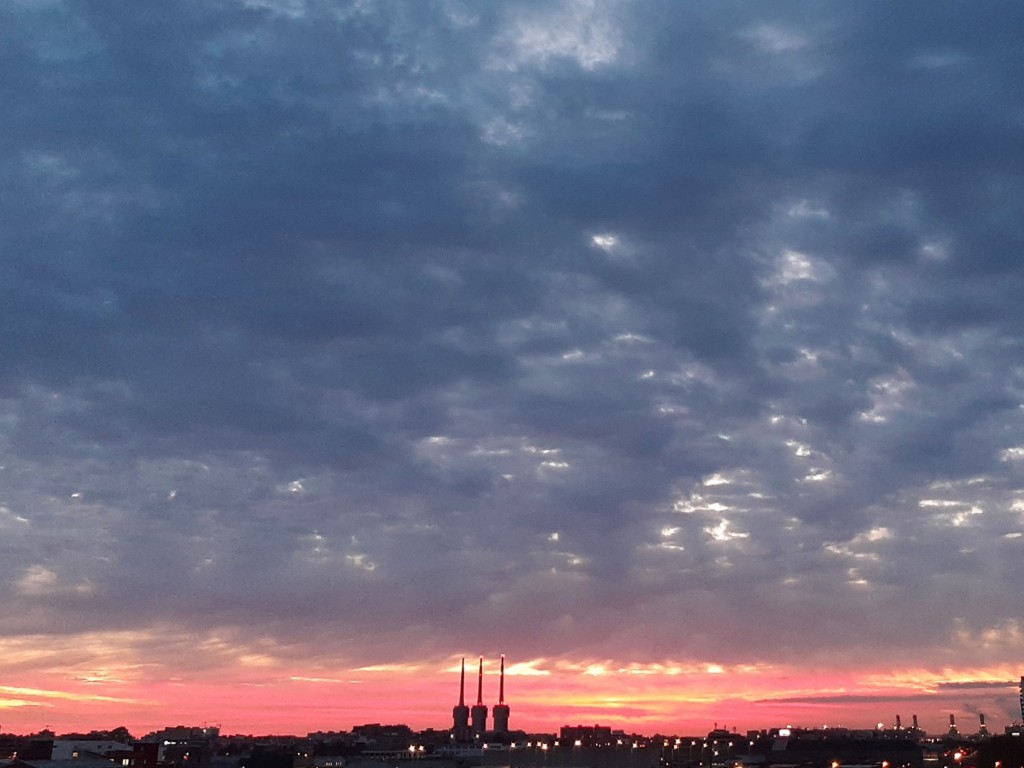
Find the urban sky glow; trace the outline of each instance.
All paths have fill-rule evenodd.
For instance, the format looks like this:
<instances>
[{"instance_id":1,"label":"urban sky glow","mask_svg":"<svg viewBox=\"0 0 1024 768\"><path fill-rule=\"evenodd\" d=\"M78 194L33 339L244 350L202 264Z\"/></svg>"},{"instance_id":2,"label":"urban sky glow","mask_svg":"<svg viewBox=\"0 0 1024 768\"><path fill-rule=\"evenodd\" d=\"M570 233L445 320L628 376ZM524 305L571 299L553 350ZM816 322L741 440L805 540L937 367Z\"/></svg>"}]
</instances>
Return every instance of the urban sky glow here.
<instances>
[{"instance_id":1,"label":"urban sky glow","mask_svg":"<svg viewBox=\"0 0 1024 768\"><path fill-rule=\"evenodd\" d=\"M867 727L917 714L926 729L942 731L952 712L969 732L982 711L993 730L1018 717L1016 682L1024 671L1024 130L1021 3L552 1L176 0L111 4L92 0L6 0L0 18L0 552L0 726L5 732L219 723L229 732L301 732L379 721L448 728L462 656L488 659L485 703L495 704L498 654L507 654L512 727L537 730L593 722L651 733L823 723Z\"/></svg>"}]
</instances>

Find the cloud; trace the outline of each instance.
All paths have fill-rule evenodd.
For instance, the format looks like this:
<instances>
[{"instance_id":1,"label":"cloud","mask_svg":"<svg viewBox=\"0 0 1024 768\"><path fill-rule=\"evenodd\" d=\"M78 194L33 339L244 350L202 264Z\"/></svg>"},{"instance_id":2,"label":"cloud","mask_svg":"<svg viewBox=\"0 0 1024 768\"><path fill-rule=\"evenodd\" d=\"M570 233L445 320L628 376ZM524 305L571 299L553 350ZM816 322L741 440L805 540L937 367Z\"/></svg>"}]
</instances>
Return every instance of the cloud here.
<instances>
[{"instance_id":1,"label":"cloud","mask_svg":"<svg viewBox=\"0 0 1024 768\"><path fill-rule=\"evenodd\" d=\"M968 681L960 681L939 683L938 687L943 690L965 690L995 688L999 689L1012 688L1017 688L1018 681L994 681L980 680L972 681Z\"/></svg>"}]
</instances>

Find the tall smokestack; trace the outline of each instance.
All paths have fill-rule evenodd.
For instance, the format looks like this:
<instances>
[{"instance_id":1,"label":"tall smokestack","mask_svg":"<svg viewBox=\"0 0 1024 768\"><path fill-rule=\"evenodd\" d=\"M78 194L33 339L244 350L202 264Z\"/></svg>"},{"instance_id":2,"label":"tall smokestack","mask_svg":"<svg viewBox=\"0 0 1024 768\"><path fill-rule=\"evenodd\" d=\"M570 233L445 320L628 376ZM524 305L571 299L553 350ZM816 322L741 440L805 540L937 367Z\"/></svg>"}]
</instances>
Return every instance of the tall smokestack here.
<instances>
[{"instance_id":1,"label":"tall smokestack","mask_svg":"<svg viewBox=\"0 0 1024 768\"><path fill-rule=\"evenodd\" d=\"M984 713L979 713L979 735L983 736L988 735L988 730L986 725Z\"/></svg>"},{"instance_id":2,"label":"tall smokestack","mask_svg":"<svg viewBox=\"0 0 1024 768\"><path fill-rule=\"evenodd\" d=\"M477 705L483 705L482 693L483 671L483 659L481 656L479 661L478 684L478 688Z\"/></svg>"},{"instance_id":3,"label":"tall smokestack","mask_svg":"<svg viewBox=\"0 0 1024 768\"><path fill-rule=\"evenodd\" d=\"M509 723L510 707L504 703L504 664L505 658L503 654L501 657L501 667L499 689L499 702L493 709L493 717L494 731L506 734L509 730Z\"/></svg>"},{"instance_id":4,"label":"tall smokestack","mask_svg":"<svg viewBox=\"0 0 1024 768\"><path fill-rule=\"evenodd\" d=\"M897 713L895 721L895 726L896 730L902 730L901 716Z\"/></svg>"},{"instance_id":5,"label":"tall smokestack","mask_svg":"<svg viewBox=\"0 0 1024 768\"><path fill-rule=\"evenodd\" d=\"M453 708L453 718L452 739L457 742L466 742L470 740L471 734L469 725L470 711L465 704L464 687L465 689L465 660L463 656L461 666L459 704Z\"/></svg>"},{"instance_id":6,"label":"tall smokestack","mask_svg":"<svg viewBox=\"0 0 1024 768\"><path fill-rule=\"evenodd\" d=\"M919 728L918 721L918 717L916 714L912 715L912 722L914 730L920 730Z\"/></svg>"},{"instance_id":7,"label":"tall smokestack","mask_svg":"<svg viewBox=\"0 0 1024 768\"><path fill-rule=\"evenodd\" d=\"M948 734L951 736L955 736L959 735L959 732L955 722L955 715L951 713L949 716L949 727Z\"/></svg>"},{"instance_id":8,"label":"tall smokestack","mask_svg":"<svg viewBox=\"0 0 1024 768\"><path fill-rule=\"evenodd\" d=\"M479 661L478 684L478 692L477 703L471 709L471 726L474 737L482 736L486 731L486 725L488 709L483 703L482 689L483 675L483 657L481 656Z\"/></svg>"}]
</instances>

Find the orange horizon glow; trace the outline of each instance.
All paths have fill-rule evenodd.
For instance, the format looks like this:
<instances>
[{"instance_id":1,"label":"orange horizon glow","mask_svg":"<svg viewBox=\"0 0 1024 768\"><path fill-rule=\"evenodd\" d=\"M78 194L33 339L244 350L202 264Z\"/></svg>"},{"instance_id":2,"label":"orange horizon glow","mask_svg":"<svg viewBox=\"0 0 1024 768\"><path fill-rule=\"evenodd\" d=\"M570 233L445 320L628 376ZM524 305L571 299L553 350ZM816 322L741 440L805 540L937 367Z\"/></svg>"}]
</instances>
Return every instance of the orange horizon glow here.
<instances>
[{"instance_id":1,"label":"orange horizon glow","mask_svg":"<svg viewBox=\"0 0 1024 768\"><path fill-rule=\"evenodd\" d=\"M137 635L109 634L66 639L48 650L41 641L0 641L6 667L0 687L0 722L7 733L35 733L45 727L58 732L127 727L136 737L169 725L219 724L223 733L305 733L322 730L348 730L362 722L403 723L417 730L451 727L451 707L458 701L459 656L408 663L383 663L330 669L322 661L306 665L277 658L273 653L213 643L223 663L176 673L173 666L137 659L130 648ZM943 734L951 712L960 716L964 733L976 727L974 711L984 711L993 730L1014 719L1009 702L1015 702L1018 672L1007 665L979 668L821 670L788 665L664 661L655 663L541 658L507 662L505 691L514 730L555 733L563 724L599 724L643 734L703 734L717 724L743 731L784 725L872 727L880 721L890 727L898 713L907 726L915 713L924 729ZM484 699L490 707L497 701L497 655L485 661ZM966 695L942 686L960 681L995 684L990 693ZM79 661L61 666L57 661L75 645L92 650ZM467 673L467 691L476 683Z\"/></svg>"}]
</instances>

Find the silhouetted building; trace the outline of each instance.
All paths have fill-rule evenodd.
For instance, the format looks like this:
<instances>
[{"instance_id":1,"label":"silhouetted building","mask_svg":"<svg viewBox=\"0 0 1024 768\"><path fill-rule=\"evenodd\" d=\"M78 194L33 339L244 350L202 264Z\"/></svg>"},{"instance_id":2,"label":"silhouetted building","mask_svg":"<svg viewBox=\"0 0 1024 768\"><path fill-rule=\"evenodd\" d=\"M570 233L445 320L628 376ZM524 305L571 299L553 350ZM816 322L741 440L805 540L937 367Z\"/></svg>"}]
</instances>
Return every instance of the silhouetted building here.
<instances>
[{"instance_id":1,"label":"silhouetted building","mask_svg":"<svg viewBox=\"0 0 1024 768\"><path fill-rule=\"evenodd\" d=\"M51 760L54 742L52 738L18 737L12 737L4 745L4 758L36 761L41 760Z\"/></svg>"},{"instance_id":2,"label":"silhouetted building","mask_svg":"<svg viewBox=\"0 0 1024 768\"><path fill-rule=\"evenodd\" d=\"M979 745L975 756L977 768L1015 768L1019 766L1024 766L1024 737L1008 735L999 736L997 735L987 740Z\"/></svg>"},{"instance_id":3,"label":"silhouetted building","mask_svg":"<svg viewBox=\"0 0 1024 768\"><path fill-rule=\"evenodd\" d=\"M768 764L802 765L817 768L826 768L837 765L860 765L889 766L893 768L922 768L924 760L922 747L910 739L885 739L826 736L819 738L777 738L768 755Z\"/></svg>"},{"instance_id":4,"label":"silhouetted building","mask_svg":"<svg viewBox=\"0 0 1024 768\"><path fill-rule=\"evenodd\" d=\"M105 757L124 768L154 768L158 765L159 744L152 742L135 742L129 750L117 750L104 753Z\"/></svg>"},{"instance_id":5,"label":"silhouetted building","mask_svg":"<svg viewBox=\"0 0 1024 768\"><path fill-rule=\"evenodd\" d=\"M373 723L353 726L352 733L357 743L361 743L368 749L376 751L406 751L414 739L414 734L411 728L404 724L386 724Z\"/></svg>"},{"instance_id":6,"label":"silhouetted building","mask_svg":"<svg viewBox=\"0 0 1024 768\"><path fill-rule=\"evenodd\" d=\"M120 742L98 739L66 739L55 739L52 745L51 760L63 760L80 759L85 757L94 758L107 758L111 752L132 752L132 745Z\"/></svg>"},{"instance_id":7,"label":"silhouetted building","mask_svg":"<svg viewBox=\"0 0 1024 768\"><path fill-rule=\"evenodd\" d=\"M589 726L580 725L572 726L565 725L560 729L559 738L563 744L585 746L612 746L616 741L610 727L597 725Z\"/></svg>"},{"instance_id":8,"label":"silhouetted building","mask_svg":"<svg viewBox=\"0 0 1024 768\"><path fill-rule=\"evenodd\" d=\"M293 768L295 761L292 752L278 749L255 748L250 755L241 757L238 762L239 768Z\"/></svg>"},{"instance_id":9,"label":"silhouetted building","mask_svg":"<svg viewBox=\"0 0 1024 768\"><path fill-rule=\"evenodd\" d=\"M196 727L179 725L162 729L146 735L142 741L159 744L159 762L172 764L178 768L208 768L214 749L214 742L219 736L219 727Z\"/></svg>"}]
</instances>

